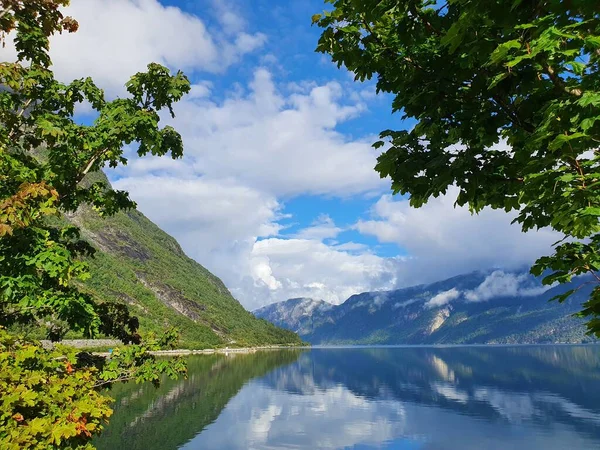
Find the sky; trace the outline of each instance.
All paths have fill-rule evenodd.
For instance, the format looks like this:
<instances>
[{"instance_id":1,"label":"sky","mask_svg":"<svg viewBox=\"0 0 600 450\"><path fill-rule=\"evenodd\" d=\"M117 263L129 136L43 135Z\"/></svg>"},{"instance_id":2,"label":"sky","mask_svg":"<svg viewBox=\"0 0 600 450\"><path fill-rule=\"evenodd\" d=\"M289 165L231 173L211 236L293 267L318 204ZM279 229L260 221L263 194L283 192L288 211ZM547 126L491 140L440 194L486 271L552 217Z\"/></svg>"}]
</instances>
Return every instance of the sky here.
<instances>
[{"instance_id":1,"label":"sky","mask_svg":"<svg viewBox=\"0 0 600 450\"><path fill-rule=\"evenodd\" d=\"M164 124L171 124L183 135L185 156L181 159L132 156L128 165L106 172L115 188L128 190L142 212L179 241L186 253L222 279L236 298L249 310L293 297L310 297L340 304L353 293L396 288L433 281L483 268L521 269L546 253L559 237L548 229L524 234L504 211L485 210L475 217L463 208L454 208L455 189L417 210L409 207L407 198L391 195L389 180L381 179L374 169L379 152L371 147L381 129L409 129L415 122L391 113L391 96L376 93L373 82L357 83L345 68L338 69L327 56L313 52L319 37L319 29L311 26L311 16L327 6L320 0L75 0L65 12L79 21L80 31L55 37L51 45L55 74L63 82L90 75L110 98L126 95L124 84L132 74L143 70L149 62L159 62L174 70L183 70L192 82L192 92L175 107L176 118L165 117ZM15 57L10 44L0 52L3 61Z\"/></svg>"}]
</instances>

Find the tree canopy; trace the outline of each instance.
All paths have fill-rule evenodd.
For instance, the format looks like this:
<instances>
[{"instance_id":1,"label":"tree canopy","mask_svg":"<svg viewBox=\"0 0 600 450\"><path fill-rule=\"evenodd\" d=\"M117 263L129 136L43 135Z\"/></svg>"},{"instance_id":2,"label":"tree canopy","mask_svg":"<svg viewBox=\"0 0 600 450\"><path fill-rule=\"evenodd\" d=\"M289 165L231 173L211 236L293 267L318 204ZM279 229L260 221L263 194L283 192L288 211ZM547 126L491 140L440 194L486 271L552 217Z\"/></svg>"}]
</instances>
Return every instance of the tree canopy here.
<instances>
[{"instance_id":1,"label":"tree canopy","mask_svg":"<svg viewBox=\"0 0 600 450\"><path fill-rule=\"evenodd\" d=\"M113 190L107 183L91 175L107 165L111 167L128 163L123 148L129 144L139 154L182 156L183 144L180 135L172 128L159 126L161 109L173 114L172 105L190 90L190 83L182 72L172 73L160 64L150 63L146 71L135 74L126 85L127 97L108 99L90 77L67 83L56 80L51 69L50 38L55 33L77 31L78 22L60 12L69 0L0 0L0 40L14 39L18 61L0 63L0 448L94 448L89 442L93 434L99 433L110 414L110 399L98 391L114 382L131 380L159 382L163 374L175 377L186 372L182 360L158 361L148 351L172 345L177 338L176 331L167 332L161 339L150 338L143 344L114 350L109 360L63 347L48 350L6 331L17 324L47 328L50 339L59 340L69 330L79 331L91 338L101 333L139 344L138 321L130 315L126 305L104 302L81 290L78 281L91 276L82 257L95 251L81 236L79 229L64 219L64 214L75 211L84 204L90 205L101 215L110 215L135 205L126 192ZM77 119L76 108L85 101L95 118L88 126Z\"/></svg>"},{"instance_id":2,"label":"tree canopy","mask_svg":"<svg viewBox=\"0 0 600 450\"><path fill-rule=\"evenodd\" d=\"M549 227L564 235L564 240L556 243L553 255L539 258L531 273L545 275L544 283L565 282L585 273L593 280L600 281L600 153L600 10L596 1L582 0L327 0L334 8L313 17L313 22L323 29L316 51L329 54L334 62L354 73L357 80L377 79L377 90L393 94L392 109L404 118L414 118L418 122L411 130L385 130L374 147L384 149L375 168L381 176L391 178L393 193L408 194L411 206L420 207L430 199L446 193L451 186L458 187L457 206L467 205L475 214L486 207L516 212L516 220L524 231ZM580 314L589 318L588 329L600 337L600 287L596 287ZM558 298L564 301L572 291Z\"/></svg>"},{"instance_id":3,"label":"tree canopy","mask_svg":"<svg viewBox=\"0 0 600 450\"><path fill-rule=\"evenodd\" d=\"M56 32L74 32L78 26L74 19L63 16L59 9L69 1L1 1L0 30L3 35L13 32L18 61L0 63L0 236L0 293L0 326L15 323L34 323L45 326L52 338L58 338L71 328L91 337L101 331L130 341L137 324L119 307L103 305L80 290L74 280L90 277L86 264L79 258L95 250L80 237L78 228L49 218L74 211L83 204L90 204L102 215L110 215L122 209L135 206L126 192L113 190L103 181L94 182L88 175L107 165L111 167L128 163L122 148L131 143L140 156L147 154L181 157L183 150L182 138L171 126L160 127L160 110L166 109L173 115L172 105L190 90L189 80L180 72L173 74L160 64L150 63L147 71L135 74L126 85L128 97L107 100L102 90L89 77L66 84L55 79L51 70L49 37ZM87 102L96 118L91 125L81 124L75 118L77 105Z\"/></svg>"}]
</instances>

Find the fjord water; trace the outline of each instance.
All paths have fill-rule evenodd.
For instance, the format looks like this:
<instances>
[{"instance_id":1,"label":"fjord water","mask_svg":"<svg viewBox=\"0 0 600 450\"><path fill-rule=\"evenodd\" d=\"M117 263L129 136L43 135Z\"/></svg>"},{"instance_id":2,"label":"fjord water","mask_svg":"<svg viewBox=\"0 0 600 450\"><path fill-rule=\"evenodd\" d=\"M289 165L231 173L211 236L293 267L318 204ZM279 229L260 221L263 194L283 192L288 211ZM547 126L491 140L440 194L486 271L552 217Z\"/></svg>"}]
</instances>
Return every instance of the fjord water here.
<instances>
[{"instance_id":1,"label":"fjord water","mask_svg":"<svg viewBox=\"0 0 600 450\"><path fill-rule=\"evenodd\" d=\"M99 449L278 449L282 448L333 449L343 448L430 449L600 449L600 346L540 346L482 347L322 348L260 352L249 354L198 356L189 359L188 380L166 381L158 390L149 385L124 384L113 387L115 413L107 430L95 443Z\"/></svg>"}]
</instances>

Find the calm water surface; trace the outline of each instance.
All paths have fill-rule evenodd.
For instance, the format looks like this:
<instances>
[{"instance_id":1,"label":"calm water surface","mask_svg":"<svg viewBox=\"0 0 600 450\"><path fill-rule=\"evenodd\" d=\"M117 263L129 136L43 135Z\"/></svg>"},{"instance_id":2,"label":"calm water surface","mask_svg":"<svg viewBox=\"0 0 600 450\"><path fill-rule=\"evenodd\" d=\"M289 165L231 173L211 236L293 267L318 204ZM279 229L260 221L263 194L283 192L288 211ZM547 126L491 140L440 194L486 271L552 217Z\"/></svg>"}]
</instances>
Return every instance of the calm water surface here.
<instances>
[{"instance_id":1,"label":"calm water surface","mask_svg":"<svg viewBox=\"0 0 600 450\"><path fill-rule=\"evenodd\" d=\"M528 449L600 449L600 346L528 346L524 347L373 348L314 349L303 351L281 351L229 356L215 355L189 358L189 380L167 381L157 390L151 386L130 384L114 386L115 413L105 434L95 442L99 449L187 449L344 449Z\"/></svg>"}]
</instances>

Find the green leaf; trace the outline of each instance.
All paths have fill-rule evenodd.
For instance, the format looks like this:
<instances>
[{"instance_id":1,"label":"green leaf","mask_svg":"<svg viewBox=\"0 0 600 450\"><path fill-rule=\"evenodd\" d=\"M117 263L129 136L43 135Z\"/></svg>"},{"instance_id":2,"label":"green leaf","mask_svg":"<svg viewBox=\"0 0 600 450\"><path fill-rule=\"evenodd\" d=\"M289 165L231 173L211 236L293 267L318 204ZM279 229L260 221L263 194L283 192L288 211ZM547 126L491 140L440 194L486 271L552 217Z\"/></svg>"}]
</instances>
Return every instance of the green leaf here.
<instances>
[{"instance_id":1,"label":"green leaf","mask_svg":"<svg viewBox=\"0 0 600 450\"><path fill-rule=\"evenodd\" d=\"M586 134L579 132L571 134L560 134L554 138L554 139L548 146L549 150L557 150L563 147L563 145L569 142L586 136L584 135Z\"/></svg>"},{"instance_id":2,"label":"green leaf","mask_svg":"<svg viewBox=\"0 0 600 450\"><path fill-rule=\"evenodd\" d=\"M497 46L495 50L492 53L489 60L491 64L496 64L500 62L505 61L510 51L516 49L520 49L522 45L519 40L515 39L503 43Z\"/></svg>"}]
</instances>

